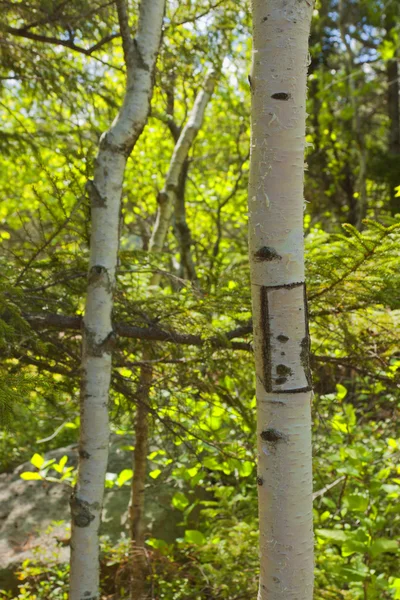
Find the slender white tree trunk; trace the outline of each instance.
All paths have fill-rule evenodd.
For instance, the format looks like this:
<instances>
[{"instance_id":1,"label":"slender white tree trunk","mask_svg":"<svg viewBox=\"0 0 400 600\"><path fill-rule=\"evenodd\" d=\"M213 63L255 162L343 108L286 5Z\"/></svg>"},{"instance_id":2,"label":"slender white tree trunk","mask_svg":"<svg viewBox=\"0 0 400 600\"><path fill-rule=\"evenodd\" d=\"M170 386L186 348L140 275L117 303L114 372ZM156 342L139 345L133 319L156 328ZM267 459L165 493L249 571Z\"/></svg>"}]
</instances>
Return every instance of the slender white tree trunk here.
<instances>
[{"instance_id":1,"label":"slender white tree trunk","mask_svg":"<svg viewBox=\"0 0 400 600\"><path fill-rule=\"evenodd\" d=\"M259 600L312 600L313 592L312 475L310 402L312 395L308 358L309 346L305 284L303 230L303 194L308 42L313 5L312 0L253 0L253 61L250 81L252 96L252 128L249 194L249 237L255 350L258 435L258 476L260 532L260 568Z\"/></svg>"},{"instance_id":2,"label":"slender white tree trunk","mask_svg":"<svg viewBox=\"0 0 400 600\"><path fill-rule=\"evenodd\" d=\"M120 202L126 162L147 120L153 86L154 69L160 43L165 0L141 0L136 39L130 37L127 12L124 0L116 0L127 69L127 80L125 98L120 112L109 130L102 136L96 161L93 181L88 182L88 190L91 203L91 233L89 271L83 335L81 407L78 482L71 498L71 557L70 600L96 600L100 599L99 584L99 547L98 532L100 524L109 441L108 398L111 373L111 358L114 336L111 318L119 237Z\"/></svg>"},{"instance_id":3,"label":"slender white tree trunk","mask_svg":"<svg viewBox=\"0 0 400 600\"><path fill-rule=\"evenodd\" d=\"M202 90L198 94L187 122L182 130L175 147L163 188L158 196L158 208L156 220L153 230L149 245L149 251L153 252L157 252L161 251L165 242L173 213L175 208L179 182L189 151L203 122L205 110L213 92L216 75L214 70L211 70L207 76ZM151 285L158 285L160 278L160 274L156 273L152 276Z\"/></svg>"}]
</instances>

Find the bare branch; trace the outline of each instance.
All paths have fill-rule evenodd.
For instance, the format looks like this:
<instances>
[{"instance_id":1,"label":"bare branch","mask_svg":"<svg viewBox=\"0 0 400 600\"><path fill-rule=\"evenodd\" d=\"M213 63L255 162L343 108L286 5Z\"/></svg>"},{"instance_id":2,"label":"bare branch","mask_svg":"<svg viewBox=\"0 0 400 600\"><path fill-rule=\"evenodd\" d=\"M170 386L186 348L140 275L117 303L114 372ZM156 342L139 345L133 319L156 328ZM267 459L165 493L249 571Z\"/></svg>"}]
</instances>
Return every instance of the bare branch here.
<instances>
[{"instance_id":1,"label":"bare branch","mask_svg":"<svg viewBox=\"0 0 400 600\"><path fill-rule=\"evenodd\" d=\"M252 348L251 344L246 342L236 342L231 340L245 336L251 333L252 329L251 324L247 324L227 332L221 332L209 338L205 338L199 335L193 334L187 334L171 330L163 329L157 326L143 327L135 326L124 323L115 323L114 330L119 336L134 339L166 342L170 342L181 345L200 346L204 346L208 344L213 348L218 349L228 348L234 350L242 350L251 352ZM82 318L79 316L69 316L58 314L44 313L42 314L25 314L24 317L34 330L40 330L48 328L52 328L63 331L70 329L80 331L82 327Z\"/></svg>"},{"instance_id":2,"label":"bare branch","mask_svg":"<svg viewBox=\"0 0 400 600\"><path fill-rule=\"evenodd\" d=\"M76 52L89 56L103 46L115 38L120 37L119 33L110 34L106 36L101 40L87 49L78 46L71 40L65 40L55 37L32 33L24 28L20 29L9 26L5 28L6 32L16 37L20 37L44 43L66 47Z\"/></svg>"}]
</instances>

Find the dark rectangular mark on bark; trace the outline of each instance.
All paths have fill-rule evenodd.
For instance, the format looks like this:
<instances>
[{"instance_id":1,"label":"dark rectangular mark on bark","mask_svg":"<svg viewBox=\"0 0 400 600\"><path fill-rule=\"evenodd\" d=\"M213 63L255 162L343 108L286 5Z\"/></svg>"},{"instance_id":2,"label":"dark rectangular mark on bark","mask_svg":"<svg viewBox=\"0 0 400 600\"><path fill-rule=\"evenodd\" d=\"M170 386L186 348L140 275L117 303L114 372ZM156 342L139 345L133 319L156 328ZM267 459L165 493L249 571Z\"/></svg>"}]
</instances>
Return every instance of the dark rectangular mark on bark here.
<instances>
[{"instance_id":1,"label":"dark rectangular mark on bark","mask_svg":"<svg viewBox=\"0 0 400 600\"><path fill-rule=\"evenodd\" d=\"M278 285L266 286L262 286L269 290L289 289L292 289L300 286L304 286L306 284L303 282L295 282L291 283Z\"/></svg>"},{"instance_id":2,"label":"dark rectangular mark on bark","mask_svg":"<svg viewBox=\"0 0 400 600\"><path fill-rule=\"evenodd\" d=\"M268 288L264 286L260 286L260 319L262 360L263 364L264 388L266 392L272 392L272 372L271 357L270 334L269 316L268 297Z\"/></svg>"},{"instance_id":3,"label":"dark rectangular mark on bark","mask_svg":"<svg viewBox=\"0 0 400 600\"><path fill-rule=\"evenodd\" d=\"M310 386L304 386L306 387L291 389L279 389L273 390L273 393L278 394L291 394L307 392L312 391L312 387Z\"/></svg>"},{"instance_id":4,"label":"dark rectangular mark on bark","mask_svg":"<svg viewBox=\"0 0 400 600\"><path fill-rule=\"evenodd\" d=\"M309 318L307 296L306 285L304 282L304 307L305 329L305 336L301 343L301 347L300 358L304 371L307 382L312 390L312 375L310 365L310 357L311 343L309 331Z\"/></svg>"}]
</instances>

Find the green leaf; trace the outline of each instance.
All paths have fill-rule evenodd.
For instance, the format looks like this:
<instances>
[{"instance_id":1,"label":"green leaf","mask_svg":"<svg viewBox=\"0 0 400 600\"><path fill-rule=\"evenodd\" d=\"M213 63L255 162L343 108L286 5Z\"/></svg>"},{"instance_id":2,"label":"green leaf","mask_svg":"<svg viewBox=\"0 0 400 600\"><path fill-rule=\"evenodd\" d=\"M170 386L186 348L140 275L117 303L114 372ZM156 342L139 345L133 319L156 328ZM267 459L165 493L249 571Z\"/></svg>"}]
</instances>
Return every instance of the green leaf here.
<instances>
[{"instance_id":1,"label":"green leaf","mask_svg":"<svg viewBox=\"0 0 400 600\"><path fill-rule=\"evenodd\" d=\"M390 588L395 590L394 597L395 600L400 600L400 578L393 578L393 581L389 580L390 582Z\"/></svg>"},{"instance_id":2,"label":"green leaf","mask_svg":"<svg viewBox=\"0 0 400 600\"><path fill-rule=\"evenodd\" d=\"M368 571L364 564L357 567L359 568L342 567L338 569L338 573L339 577L348 582L363 582L368 573Z\"/></svg>"},{"instance_id":3,"label":"green leaf","mask_svg":"<svg viewBox=\"0 0 400 600\"><path fill-rule=\"evenodd\" d=\"M66 455L64 455L60 460L58 464L58 465L61 469L65 469L64 468L68 460L68 456Z\"/></svg>"},{"instance_id":4,"label":"green leaf","mask_svg":"<svg viewBox=\"0 0 400 600\"><path fill-rule=\"evenodd\" d=\"M346 397L347 393L347 389L341 384L336 384L337 395L336 393L337 400L341 401L342 400Z\"/></svg>"},{"instance_id":5,"label":"green leaf","mask_svg":"<svg viewBox=\"0 0 400 600\"><path fill-rule=\"evenodd\" d=\"M355 494L350 494L344 498L343 502L344 506L348 507L350 511L351 510L355 512L360 512L364 513L368 507L369 502L369 498L367 495L354 493Z\"/></svg>"},{"instance_id":6,"label":"green leaf","mask_svg":"<svg viewBox=\"0 0 400 600\"><path fill-rule=\"evenodd\" d=\"M316 532L317 536L327 540L339 543L343 543L347 541L348 537L348 535L345 531L339 530L317 529Z\"/></svg>"},{"instance_id":7,"label":"green leaf","mask_svg":"<svg viewBox=\"0 0 400 600\"><path fill-rule=\"evenodd\" d=\"M206 457L203 462L203 466L209 469L214 470L222 470L222 466L220 462L214 457Z\"/></svg>"},{"instance_id":8,"label":"green leaf","mask_svg":"<svg viewBox=\"0 0 400 600\"><path fill-rule=\"evenodd\" d=\"M185 495L181 492L176 492L173 497L172 500L172 505L179 510L183 511L189 504L189 501Z\"/></svg>"},{"instance_id":9,"label":"green leaf","mask_svg":"<svg viewBox=\"0 0 400 600\"><path fill-rule=\"evenodd\" d=\"M193 467L189 469L187 469L187 471L188 475L192 478L196 476L199 470L199 468L197 467Z\"/></svg>"},{"instance_id":10,"label":"green leaf","mask_svg":"<svg viewBox=\"0 0 400 600\"><path fill-rule=\"evenodd\" d=\"M157 469L155 470L154 470L149 473L150 477L154 479L158 478L161 473L161 470Z\"/></svg>"},{"instance_id":11,"label":"green leaf","mask_svg":"<svg viewBox=\"0 0 400 600\"><path fill-rule=\"evenodd\" d=\"M39 473L35 472L24 472L20 474L20 478L24 480L42 480L43 478Z\"/></svg>"},{"instance_id":12,"label":"green leaf","mask_svg":"<svg viewBox=\"0 0 400 600\"><path fill-rule=\"evenodd\" d=\"M394 43L392 41L388 40L384 40L378 49L380 52L383 60L385 61L390 60L393 58L396 51L396 47Z\"/></svg>"},{"instance_id":13,"label":"green leaf","mask_svg":"<svg viewBox=\"0 0 400 600\"><path fill-rule=\"evenodd\" d=\"M185 533L185 540L190 543L192 543L198 545L204 545L206 541L205 537L200 531L196 530L186 530Z\"/></svg>"},{"instance_id":14,"label":"green leaf","mask_svg":"<svg viewBox=\"0 0 400 600\"><path fill-rule=\"evenodd\" d=\"M252 472L254 466L252 462L249 461L245 461L240 463L239 468L239 472L240 476L245 477L249 476Z\"/></svg>"},{"instance_id":15,"label":"green leaf","mask_svg":"<svg viewBox=\"0 0 400 600\"><path fill-rule=\"evenodd\" d=\"M365 554L368 549L370 542L370 534L364 529L360 528L355 532L348 532L348 536L342 547L342 554L344 557L349 556L355 553Z\"/></svg>"},{"instance_id":16,"label":"green leaf","mask_svg":"<svg viewBox=\"0 0 400 600\"><path fill-rule=\"evenodd\" d=\"M387 552L396 553L399 547L399 544L397 540L386 538L378 538L370 545L369 551L372 557L375 557L383 553Z\"/></svg>"},{"instance_id":17,"label":"green leaf","mask_svg":"<svg viewBox=\"0 0 400 600\"><path fill-rule=\"evenodd\" d=\"M168 543L161 539L155 538L151 538L147 540L146 539L146 544L154 548L161 550L167 550L168 548Z\"/></svg>"},{"instance_id":18,"label":"green leaf","mask_svg":"<svg viewBox=\"0 0 400 600\"><path fill-rule=\"evenodd\" d=\"M30 460L31 464L37 468L40 469L44 463L45 461L44 457L39 454L35 453Z\"/></svg>"},{"instance_id":19,"label":"green leaf","mask_svg":"<svg viewBox=\"0 0 400 600\"><path fill-rule=\"evenodd\" d=\"M123 485L133 477L133 470L131 469L123 469L119 474L117 479L117 483L120 488Z\"/></svg>"}]
</instances>

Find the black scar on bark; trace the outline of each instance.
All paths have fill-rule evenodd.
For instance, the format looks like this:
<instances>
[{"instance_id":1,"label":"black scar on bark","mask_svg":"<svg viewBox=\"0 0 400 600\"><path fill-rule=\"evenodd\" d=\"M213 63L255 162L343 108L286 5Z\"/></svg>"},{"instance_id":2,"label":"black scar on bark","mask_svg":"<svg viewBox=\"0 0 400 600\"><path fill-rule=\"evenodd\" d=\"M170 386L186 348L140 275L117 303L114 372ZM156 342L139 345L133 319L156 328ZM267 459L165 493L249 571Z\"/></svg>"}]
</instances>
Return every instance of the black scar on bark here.
<instances>
[{"instance_id":1,"label":"black scar on bark","mask_svg":"<svg viewBox=\"0 0 400 600\"><path fill-rule=\"evenodd\" d=\"M96 518L90 511L92 505L94 509L98 508L97 503L91 505L86 501L79 499L74 491L71 496L70 500L71 514L74 524L78 527L85 527L89 526L91 522Z\"/></svg>"},{"instance_id":2,"label":"black scar on bark","mask_svg":"<svg viewBox=\"0 0 400 600\"><path fill-rule=\"evenodd\" d=\"M100 207L104 208L107 206L107 202L106 198L102 197L98 189L93 180L87 180L85 187L88 193L91 203L93 207Z\"/></svg>"},{"instance_id":3,"label":"black scar on bark","mask_svg":"<svg viewBox=\"0 0 400 600\"><path fill-rule=\"evenodd\" d=\"M112 292L112 285L109 276L107 268L101 265L93 265L90 269L88 276L88 283L93 286L98 287L104 287L108 292Z\"/></svg>"},{"instance_id":4,"label":"black scar on bark","mask_svg":"<svg viewBox=\"0 0 400 600\"><path fill-rule=\"evenodd\" d=\"M292 375L293 373L292 369L289 367L283 364L278 364L276 368L277 374L281 376L285 376Z\"/></svg>"},{"instance_id":5,"label":"black scar on bark","mask_svg":"<svg viewBox=\"0 0 400 600\"><path fill-rule=\"evenodd\" d=\"M280 341L282 343L286 343L289 339L290 338L282 334L281 334L277 336L278 341Z\"/></svg>"},{"instance_id":6,"label":"black scar on bark","mask_svg":"<svg viewBox=\"0 0 400 600\"><path fill-rule=\"evenodd\" d=\"M79 450L79 456L83 459L89 459L91 455L86 451L84 450Z\"/></svg>"},{"instance_id":7,"label":"black scar on bark","mask_svg":"<svg viewBox=\"0 0 400 600\"><path fill-rule=\"evenodd\" d=\"M275 383L278 385L282 385L287 382L287 377L277 377L279 378L275 379Z\"/></svg>"},{"instance_id":8,"label":"black scar on bark","mask_svg":"<svg viewBox=\"0 0 400 600\"><path fill-rule=\"evenodd\" d=\"M278 100L285 101L289 100L291 97L292 96L288 93L284 92L280 92L272 94L271 98Z\"/></svg>"},{"instance_id":9,"label":"black scar on bark","mask_svg":"<svg viewBox=\"0 0 400 600\"><path fill-rule=\"evenodd\" d=\"M257 262L270 261L277 260L281 260L282 258L277 252L274 248L270 247L264 246L254 253L254 257Z\"/></svg>"},{"instance_id":10,"label":"black scar on bark","mask_svg":"<svg viewBox=\"0 0 400 600\"><path fill-rule=\"evenodd\" d=\"M262 22L266 22L268 20L268 16L265 16L262 20Z\"/></svg>"},{"instance_id":11,"label":"black scar on bark","mask_svg":"<svg viewBox=\"0 0 400 600\"><path fill-rule=\"evenodd\" d=\"M257 484L258 486L262 486L264 482L262 478L263 477L259 477L258 475L257 480Z\"/></svg>"},{"instance_id":12,"label":"black scar on bark","mask_svg":"<svg viewBox=\"0 0 400 600\"><path fill-rule=\"evenodd\" d=\"M272 368L271 357L270 334L269 316L268 297L268 288L264 286L260 286L260 326L262 338L262 353L263 371L264 379L263 384L266 392L272 392Z\"/></svg>"},{"instance_id":13,"label":"black scar on bark","mask_svg":"<svg viewBox=\"0 0 400 600\"><path fill-rule=\"evenodd\" d=\"M86 343L88 354L92 356L101 357L106 353L110 354L115 346L117 337L114 331L111 331L100 343L96 343L94 333L86 329L85 330Z\"/></svg>"},{"instance_id":14,"label":"black scar on bark","mask_svg":"<svg viewBox=\"0 0 400 600\"><path fill-rule=\"evenodd\" d=\"M282 441L286 439L286 436L277 430L273 428L269 428L264 431L261 432L260 436L262 440L267 442L274 443L274 444L278 442Z\"/></svg>"}]
</instances>

